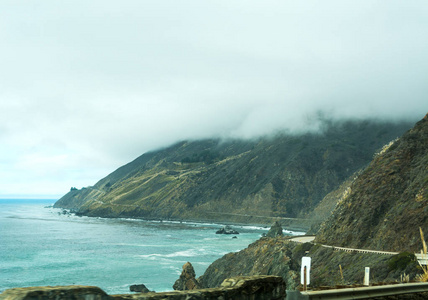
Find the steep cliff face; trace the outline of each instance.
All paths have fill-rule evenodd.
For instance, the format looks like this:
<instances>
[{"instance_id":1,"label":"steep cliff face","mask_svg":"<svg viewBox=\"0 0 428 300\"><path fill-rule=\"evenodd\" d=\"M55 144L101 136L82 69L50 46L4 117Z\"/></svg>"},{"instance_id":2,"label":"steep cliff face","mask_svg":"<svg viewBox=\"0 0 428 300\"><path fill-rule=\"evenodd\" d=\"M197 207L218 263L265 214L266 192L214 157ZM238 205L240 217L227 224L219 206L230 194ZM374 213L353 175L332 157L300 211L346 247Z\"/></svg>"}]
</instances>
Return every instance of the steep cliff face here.
<instances>
[{"instance_id":1,"label":"steep cliff face","mask_svg":"<svg viewBox=\"0 0 428 300\"><path fill-rule=\"evenodd\" d=\"M339 246L396 251L419 251L422 246L419 234L419 226L428 233L428 114L410 130L379 154L356 180L351 186L349 193L338 205L330 218L322 225L317 237L317 242Z\"/></svg>"},{"instance_id":2,"label":"steep cliff face","mask_svg":"<svg viewBox=\"0 0 428 300\"><path fill-rule=\"evenodd\" d=\"M305 218L312 220L310 228L307 232L308 235L316 235L319 230L322 223L329 218L332 213L338 204L342 202L350 193L352 184L358 177L362 173L363 168L353 174L347 179L336 189L329 193L318 203L316 207L305 216Z\"/></svg>"},{"instance_id":3,"label":"steep cliff face","mask_svg":"<svg viewBox=\"0 0 428 300\"><path fill-rule=\"evenodd\" d=\"M250 245L245 249L235 253L229 253L212 263L198 280L203 287L216 287L225 279L232 276L261 275L270 275L281 276L286 283L288 290L296 289L300 283L301 262L303 256L311 256L311 287L330 286L349 284L363 284L365 266L370 266L371 270L370 282L395 282L400 280L400 276L405 273L413 280L421 271L411 253L393 256L371 253L353 253L336 251L332 249L309 243L299 244L292 242L286 237L280 237L272 238L264 237ZM341 265L342 275L338 270Z\"/></svg>"},{"instance_id":4,"label":"steep cliff face","mask_svg":"<svg viewBox=\"0 0 428 300\"><path fill-rule=\"evenodd\" d=\"M337 188L344 180L371 160L375 151L410 128L410 124L379 123L367 121L357 122L326 123L322 131L316 134L290 135L283 134L272 137L249 141L238 140L230 141L210 140L183 142L161 150L145 154L99 181L95 186L69 192L55 204L56 207L71 208L89 216L161 218L227 221L272 224L272 218L285 217L301 217L314 208L326 194Z\"/></svg>"},{"instance_id":5,"label":"steep cliff face","mask_svg":"<svg viewBox=\"0 0 428 300\"><path fill-rule=\"evenodd\" d=\"M284 237L270 238L261 238L261 239L250 245L245 249L236 253L231 253L227 254L210 265L202 276L198 278L199 283L204 287L217 287L227 278L237 276L262 275L272 275L281 276L287 281L297 275L290 270L290 261L291 253L288 240ZM290 288L289 283L286 288Z\"/></svg>"}]
</instances>

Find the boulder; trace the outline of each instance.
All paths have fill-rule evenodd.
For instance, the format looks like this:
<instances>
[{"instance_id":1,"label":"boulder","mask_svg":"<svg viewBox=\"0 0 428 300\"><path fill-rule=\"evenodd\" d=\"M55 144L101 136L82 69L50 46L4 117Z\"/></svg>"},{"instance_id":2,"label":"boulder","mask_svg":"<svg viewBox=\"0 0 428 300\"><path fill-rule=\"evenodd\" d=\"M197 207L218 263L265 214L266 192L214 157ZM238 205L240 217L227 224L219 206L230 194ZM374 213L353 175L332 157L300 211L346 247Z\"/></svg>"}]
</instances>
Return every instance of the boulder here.
<instances>
[{"instance_id":1,"label":"boulder","mask_svg":"<svg viewBox=\"0 0 428 300\"><path fill-rule=\"evenodd\" d=\"M132 292L136 292L145 293L152 292L143 284L135 284L137 285L131 285L130 287L130 291Z\"/></svg>"},{"instance_id":2,"label":"boulder","mask_svg":"<svg viewBox=\"0 0 428 300\"><path fill-rule=\"evenodd\" d=\"M233 229L228 225L226 226L225 226L217 231L216 230L216 234L239 234L239 232Z\"/></svg>"},{"instance_id":3,"label":"boulder","mask_svg":"<svg viewBox=\"0 0 428 300\"><path fill-rule=\"evenodd\" d=\"M183 270L178 280L174 283L173 288L175 290L188 290L199 289L200 285L196 279L196 275L193 267L191 263L189 262L188 262L183 265Z\"/></svg>"},{"instance_id":4,"label":"boulder","mask_svg":"<svg viewBox=\"0 0 428 300\"><path fill-rule=\"evenodd\" d=\"M271 227L270 229L266 235L268 237L273 237L282 236L283 234L283 229L279 222L277 220Z\"/></svg>"}]
</instances>

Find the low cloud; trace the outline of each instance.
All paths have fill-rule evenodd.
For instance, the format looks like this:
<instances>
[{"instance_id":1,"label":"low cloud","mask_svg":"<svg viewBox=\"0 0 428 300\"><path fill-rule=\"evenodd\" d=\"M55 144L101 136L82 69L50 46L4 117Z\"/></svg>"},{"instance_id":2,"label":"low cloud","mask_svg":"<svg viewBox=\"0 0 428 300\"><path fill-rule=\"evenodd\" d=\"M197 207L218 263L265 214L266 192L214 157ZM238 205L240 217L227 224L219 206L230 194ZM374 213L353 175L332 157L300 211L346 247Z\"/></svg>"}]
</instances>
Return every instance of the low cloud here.
<instances>
[{"instance_id":1,"label":"low cloud","mask_svg":"<svg viewBox=\"0 0 428 300\"><path fill-rule=\"evenodd\" d=\"M414 1L404 4L399 1L357 3L349 1L262 2L252 1L129 1L75 1L67 3L48 1L37 3L1 2L0 9L6 13L0 20L2 44L7 46L0 49L0 83L0 141L3 146L1 151L0 194L25 193L62 194L72 185L83 186L91 184L144 152L182 140L210 137L249 138L281 130L299 131L316 128L315 116L320 112L332 118L370 118L418 120L427 112L428 76L428 38L426 34L428 11L425 1Z\"/></svg>"}]
</instances>

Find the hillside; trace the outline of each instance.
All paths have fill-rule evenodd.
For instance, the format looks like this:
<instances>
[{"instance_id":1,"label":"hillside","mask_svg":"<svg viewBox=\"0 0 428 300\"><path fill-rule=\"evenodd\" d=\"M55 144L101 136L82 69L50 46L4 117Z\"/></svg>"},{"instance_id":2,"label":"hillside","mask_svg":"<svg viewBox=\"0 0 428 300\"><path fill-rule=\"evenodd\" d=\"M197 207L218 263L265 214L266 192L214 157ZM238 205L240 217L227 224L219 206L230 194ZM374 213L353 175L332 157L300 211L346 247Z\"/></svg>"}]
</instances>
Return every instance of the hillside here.
<instances>
[{"instance_id":1,"label":"hillside","mask_svg":"<svg viewBox=\"0 0 428 300\"><path fill-rule=\"evenodd\" d=\"M413 257L406 255L400 255L390 256L372 253L368 254L359 253L337 252L332 249L308 243L300 244L292 242L286 237L269 238L265 237L251 244L247 248L235 253L229 253L212 263L198 280L199 284L204 287L217 287L227 278L235 276L264 275L271 275L282 276L287 285L288 290L296 289L300 282L301 260L303 256L310 256L312 260L311 265L311 288L349 284L361 284L364 277L364 270L366 266L371 266L371 282L390 282L399 281L402 274L408 274L412 280L421 271ZM342 268L343 278L339 273L339 264Z\"/></svg>"},{"instance_id":2,"label":"hillside","mask_svg":"<svg viewBox=\"0 0 428 300\"><path fill-rule=\"evenodd\" d=\"M261 138L257 140L218 140L184 141L167 148L145 154L102 179L93 186L77 190L73 189L56 203L56 207L68 208L89 216L206 220L272 224L272 218L288 218L303 217L309 212L330 192L339 187L342 182L355 172L368 164L373 159L373 153L412 126L408 123L391 123L368 121L349 121L347 122L325 122L321 132L301 135L278 134L274 137Z\"/></svg>"},{"instance_id":3,"label":"hillside","mask_svg":"<svg viewBox=\"0 0 428 300\"><path fill-rule=\"evenodd\" d=\"M317 235L317 242L331 245L348 247L395 251L419 251L422 247L419 232L419 226L428 234L428 114L423 119L390 146L385 148L358 177L352 184L346 197L343 197L331 216L322 226Z\"/></svg>"}]
</instances>

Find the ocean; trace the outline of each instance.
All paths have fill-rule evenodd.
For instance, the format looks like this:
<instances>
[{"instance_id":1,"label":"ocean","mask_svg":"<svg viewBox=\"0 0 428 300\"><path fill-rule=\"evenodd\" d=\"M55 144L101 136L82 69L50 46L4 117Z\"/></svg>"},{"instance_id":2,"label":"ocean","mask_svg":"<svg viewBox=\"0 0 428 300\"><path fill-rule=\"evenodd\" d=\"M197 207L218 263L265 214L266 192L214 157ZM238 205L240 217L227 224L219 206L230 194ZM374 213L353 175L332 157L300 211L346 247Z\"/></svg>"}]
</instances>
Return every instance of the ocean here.
<instances>
[{"instance_id":1,"label":"ocean","mask_svg":"<svg viewBox=\"0 0 428 300\"><path fill-rule=\"evenodd\" d=\"M231 235L214 234L224 224L215 224L184 222L160 222L130 219L115 219L80 217L69 214L64 214L62 209L52 208L53 200L0 199L0 292L13 287L71 285L96 285L109 294L130 293L129 286L133 284L145 284L148 289L159 292L172 290L172 286L181 273L183 264L190 261L194 267L197 277L203 274L207 267L214 261L227 253L241 250L258 239L269 229L255 226L232 226L240 233L235 240ZM302 233L286 232L291 235Z\"/></svg>"}]
</instances>

